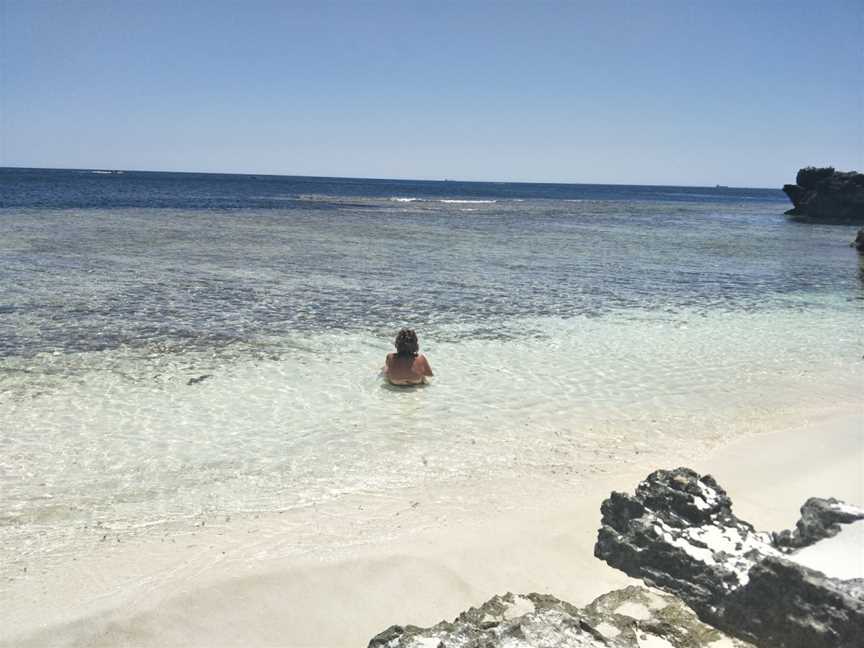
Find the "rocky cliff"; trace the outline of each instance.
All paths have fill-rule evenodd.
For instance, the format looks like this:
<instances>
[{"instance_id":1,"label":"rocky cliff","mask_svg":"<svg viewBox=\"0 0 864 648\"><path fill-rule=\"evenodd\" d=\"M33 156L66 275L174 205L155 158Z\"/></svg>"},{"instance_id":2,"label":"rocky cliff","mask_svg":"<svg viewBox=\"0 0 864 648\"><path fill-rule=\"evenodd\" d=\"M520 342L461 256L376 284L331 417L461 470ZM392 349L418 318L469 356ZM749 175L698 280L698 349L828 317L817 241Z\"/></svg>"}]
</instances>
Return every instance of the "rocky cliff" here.
<instances>
[{"instance_id":1,"label":"rocky cliff","mask_svg":"<svg viewBox=\"0 0 864 648\"><path fill-rule=\"evenodd\" d=\"M864 174L853 172L840 172L831 167L821 168L807 167L799 170L796 179L796 184L784 185L783 190L795 206L785 213L799 220L827 223L856 224L864 224Z\"/></svg>"}]
</instances>

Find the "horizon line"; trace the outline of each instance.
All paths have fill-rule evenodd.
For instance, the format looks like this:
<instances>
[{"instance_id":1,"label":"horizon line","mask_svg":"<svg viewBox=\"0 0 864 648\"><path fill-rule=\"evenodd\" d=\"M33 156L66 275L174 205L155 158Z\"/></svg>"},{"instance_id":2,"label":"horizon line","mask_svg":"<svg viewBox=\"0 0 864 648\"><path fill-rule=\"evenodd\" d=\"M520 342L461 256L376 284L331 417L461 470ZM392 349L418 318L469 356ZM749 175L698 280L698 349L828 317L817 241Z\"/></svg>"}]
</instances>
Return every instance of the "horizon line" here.
<instances>
[{"instance_id":1,"label":"horizon line","mask_svg":"<svg viewBox=\"0 0 864 648\"><path fill-rule=\"evenodd\" d=\"M782 187L736 186L716 184L712 185L623 183L609 182L567 182L512 180L470 180L451 178L370 177L360 176L339 176L295 174L280 172L195 171L182 171L158 169L128 169L113 167L52 167L13 165L0 165L0 169L21 169L45 171L120 171L126 173L163 173L211 175L262 176L286 178L307 178L378 181L391 181L453 183L549 185L600 186L659 187L669 187L715 189L720 188L758 190L771 190L782 191Z\"/></svg>"}]
</instances>

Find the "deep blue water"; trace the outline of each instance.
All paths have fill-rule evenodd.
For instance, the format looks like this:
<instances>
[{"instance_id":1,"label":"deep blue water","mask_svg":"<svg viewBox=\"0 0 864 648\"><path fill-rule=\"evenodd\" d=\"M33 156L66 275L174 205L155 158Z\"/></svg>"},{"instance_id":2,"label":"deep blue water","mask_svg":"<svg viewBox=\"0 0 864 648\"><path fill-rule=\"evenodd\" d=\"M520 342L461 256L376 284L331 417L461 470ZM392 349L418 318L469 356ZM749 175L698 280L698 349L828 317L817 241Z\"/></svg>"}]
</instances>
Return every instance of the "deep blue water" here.
<instances>
[{"instance_id":1,"label":"deep blue water","mask_svg":"<svg viewBox=\"0 0 864 648\"><path fill-rule=\"evenodd\" d=\"M134 172L115 174L70 170L0 169L0 358L50 352L95 351L129 347L158 350L222 349L237 342L277 348L288 334L360 330L387 337L404 323L442 335L454 325L493 338L506 322L526 317L600 316L625 310L710 312L799 306L814 298L861 302L862 282L856 255L847 247L855 228L791 223L782 215L788 203L780 190L756 189L414 181Z\"/></svg>"},{"instance_id":2,"label":"deep blue water","mask_svg":"<svg viewBox=\"0 0 864 648\"><path fill-rule=\"evenodd\" d=\"M754 189L652 186L396 180L282 176L125 171L118 174L101 173L97 170L64 170L0 168L0 207L71 208L105 208L128 207L201 209L224 208L268 208L285 209L300 204L304 209L309 207L307 196L344 198L356 197L369 198L414 197L429 199L442 198L584 200L612 200L737 203L743 201L775 202L785 210L788 200L779 189Z\"/></svg>"}]
</instances>

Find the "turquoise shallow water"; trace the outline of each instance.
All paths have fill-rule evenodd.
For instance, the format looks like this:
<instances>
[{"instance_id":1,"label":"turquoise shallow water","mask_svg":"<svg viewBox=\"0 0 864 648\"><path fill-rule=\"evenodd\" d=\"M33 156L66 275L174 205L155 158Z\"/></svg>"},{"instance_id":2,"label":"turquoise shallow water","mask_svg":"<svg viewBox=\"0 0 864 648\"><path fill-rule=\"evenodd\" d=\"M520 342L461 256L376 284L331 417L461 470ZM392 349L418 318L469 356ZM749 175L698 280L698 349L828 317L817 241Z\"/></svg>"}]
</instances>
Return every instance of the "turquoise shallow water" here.
<instances>
[{"instance_id":1,"label":"turquoise shallow water","mask_svg":"<svg viewBox=\"0 0 864 648\"><path fill-rule=\"evenodd\" d=\"M569 480L689 448L695 453L739 435L765 431L820 412L861 406L864 285L858 258L847 245L853 229L787 223L778 191L538 186L303 180L263 182L221 178L145 177L93 193L93 177L51 177L17 182L0 215L0 544L17 563L52 552L70 552L106 527L118 533L182 524L194 519L294 509L337 499L511 476L514 481L540 476ZM390 390L376 376L396 329L414 325L438 376L429 388Z\"/></svg>"}]
</instances>

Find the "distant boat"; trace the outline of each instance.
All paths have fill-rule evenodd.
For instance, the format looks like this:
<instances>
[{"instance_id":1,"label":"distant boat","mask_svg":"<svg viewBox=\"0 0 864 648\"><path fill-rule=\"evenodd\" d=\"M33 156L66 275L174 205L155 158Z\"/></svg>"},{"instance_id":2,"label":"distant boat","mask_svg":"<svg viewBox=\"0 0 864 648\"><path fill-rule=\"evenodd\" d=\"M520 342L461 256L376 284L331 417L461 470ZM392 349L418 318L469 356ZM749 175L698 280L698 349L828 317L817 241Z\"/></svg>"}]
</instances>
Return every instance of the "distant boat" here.
<instances>
[{"instance_id":1,"label":"distant boat","mask_svg":"<svg viewBox=\"0 0 864 648\"><path fill-rule=\"evenodd\" d=\"M720 189L724 189L729 188L729 187L725 185L721 185L717 184L716 186L715 184L715 188Z\"/></svg>"}]
</instances>

